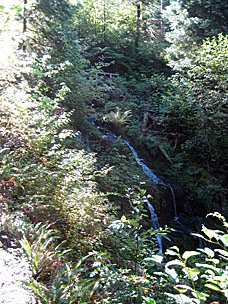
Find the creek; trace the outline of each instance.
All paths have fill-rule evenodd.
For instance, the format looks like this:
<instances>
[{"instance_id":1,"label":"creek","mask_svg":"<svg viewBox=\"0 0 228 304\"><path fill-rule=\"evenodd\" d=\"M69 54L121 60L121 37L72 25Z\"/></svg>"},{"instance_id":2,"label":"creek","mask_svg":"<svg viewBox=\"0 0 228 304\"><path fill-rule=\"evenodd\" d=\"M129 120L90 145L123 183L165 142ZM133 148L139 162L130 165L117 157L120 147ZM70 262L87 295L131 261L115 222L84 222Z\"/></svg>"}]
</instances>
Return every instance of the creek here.
<instances>
[{"instance_id":1,"label":"creek","mask_svg":"<svg viewBox=\"0 0 228 304\"><path fill-rule=\"evenodd\" d=\"M171 200L166 207L165 214L172 214L172 225L176 230L176 235L180 235L180 239L183 239L183 234L188 235L194 242L199 241L192 238L194 237L190 237L191 233L198 232L201 228L202 220L194 216L190 204L188 203L182 198L181 204L181 208L177 208L177 204L176 195L174 190L174 186L169 185L171 184L166 183L159 177L146 165L145 161L140 158L137 151L132 147L128 141L114 134L110 131L97 126L93 120L91 120L91 124L96 127L98 131L102 133L102 137L105 141L110 142L114 142L119 140L128 146L134 157L136 162L140 166L142 170L151 181L156 185L161 185L169 189L171 196L170 195ZM149 200L146 200L146 202L150 216L150 221L153 227L157 230L161 229L160 228L159 220L154 208ZM163 239L161 235L157 234L157 239L159 247L159 253L161 254L163 251ZM89 152L88 143L88 138L87 141L87 149ZM181 209L179 211L176 209ZM160 211L163 212L163 210Z\"/></svg>"},{"instance_id":2,"label":"creek","mask_svg":"<svg viewBox=\"0 0 228 304\"><path fill-rule=\"evenodd\" d=\"M174 218L177 218L177 210L175 194L172 186L168 184L164 183L164 181L155 175L149 167L139 158L138 154L134 148L130 145L128 141L125 140L120 138L130 149L132 152L134 156L136 161L141 167L143 171L149 178L151 180L156 184L159 184L164 185L164 186L169 188L171 192L173 202L174 214Z\"/></svg>"}]
</instances>

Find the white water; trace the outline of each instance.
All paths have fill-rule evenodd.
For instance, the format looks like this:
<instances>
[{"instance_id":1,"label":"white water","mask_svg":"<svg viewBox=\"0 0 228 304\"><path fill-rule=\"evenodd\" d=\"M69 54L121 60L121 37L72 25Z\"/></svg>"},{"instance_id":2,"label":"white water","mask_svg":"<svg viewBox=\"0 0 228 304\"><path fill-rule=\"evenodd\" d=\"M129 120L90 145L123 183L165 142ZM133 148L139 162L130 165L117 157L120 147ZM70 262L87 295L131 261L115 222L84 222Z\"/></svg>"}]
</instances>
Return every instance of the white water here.
<instances>
[{"instance_id":1,"label":"white water","mask_svg":"<svg viewBox=\"0 0 228 304\"><path fill-rule=\"evenodd\" d=\"M171 192L172 196L173 203L174 209L174 217L177 218L177 214L176 201L174 191L171 185L166 184L152 172L150 168L140 159L136 151L135 150L126 140L122 139L121 139L124 143L128 145L128 146L132 152L134 156L136 161L142 168L144 173L156 184L161 184L169 188Z\"/></svg>"},{"instance_id":2,"label":"white water","mask_svg":"<svg viewBox=\"0 0 228 304\"><path fill-rule=\"evenodd\" d=\"M156 184L161 184L170 189L172 196L174 211L174 218L177 219L177 214L176 201L174 191L171 185L167 184L165 184L163 180L162 180L154 174L151 170L139 157L137 152L129 143L129 142L117 136L110 131L108 130L106 130L106 132L103 137L104 139L112 141L118 140L118 139L125 143L130 149L134 156L136 161L141 167L144 173ZM92 125L96 126L97 129L99 129L98 125L97 127L93 120L91 120Z\"/></svg>"},{"instance_id":3,"label":"white water","mask_svg":"<svg viewBox=\"0 0 228 304\"><path fill-rule=\"evenodd\" d=\"M104 136L107 140L111 140L112 142L112 139L117 140L119 139L127 145L130 149L134 156L136 161L141 167L144 173L156 184L161 184L169 188L171 192L174 206L174 213L176 219L177 217L176 202L173 188L169 185L164 183L160 178L156 176L146 164L139 158L138 154L134 148L130 145L128 141L125 140L120 137L118 137L114 134L112 132L108 131ZM152 224L154 228L158 230L160 227L158 220L158 218L153 207L147 199L147 205L150 212L151 220L151 224ZM159 254L162 254L162 236L160 235L156 235L158 241L159 249ZM94 124L95 126L95 124L92 120L92 124Z\"/></svg>"},{"instance_id":4,"label":"white water","mask_svg":"<svg viewBox=\"0 0 228 304\"><path fill-rule=\"evenodd\" d=\"M159 184L160 183L165 185L163 181L157 177L145 163L139 158L138 154L135 150L127 141L122 139L123 142L128 145L134 156L137 163L142 167L143 171L155 184ZM146 200L150 213L150 218L152 226L157 230L161 229L158 221L157 213L156 215L154 208L148 200ZM156 237L158 241L159 249L159 254L162 254L163 251L162 246L162 236L158 234L157 233ZM171 188L171 186L168 187Z\"/></svg>"},{"instance_id":5,"label":"white water","mask_svg":"<svg viewBox=\"0 0 228 304\"><path fill-rule=\"evenodd\" d=\"M178 218L177 215L176 200L173 188L171 187L173 186L167 185L165 183L165 187L166 186L170 189L172 196L174 208L174 218L177 219Z\"/></svg>"},{"instance_id":6,"label":"white water","mask_svg":"<svg viewBox=\"0 0 228 304\"><path fill-rule=\"evenodd\" d=\"M123 142L126 143L132 152L134 156L136 161L142 168L144 173L156 184L160 183L163 184L164 184L163 181L156 176L145 163L142 162L134 148L129 144L126 140L122 139Z\"/></svg>"},{"instance_id":7,"label":"white water","mask_svg":"<svg viewBox=\"0 0 228 304\"><path fill-rule=\"evenodd\" d=\"M151 222L153 226L155 229L159 230L160 226L158 220L158 218L153 207L147 199L147 205L149 209L151 217ZM163 251L162 246L162 236L158 234L157 233L156 237L158 241L159 249L159 254L162 254Z\"/></svg>"}]
</instances>

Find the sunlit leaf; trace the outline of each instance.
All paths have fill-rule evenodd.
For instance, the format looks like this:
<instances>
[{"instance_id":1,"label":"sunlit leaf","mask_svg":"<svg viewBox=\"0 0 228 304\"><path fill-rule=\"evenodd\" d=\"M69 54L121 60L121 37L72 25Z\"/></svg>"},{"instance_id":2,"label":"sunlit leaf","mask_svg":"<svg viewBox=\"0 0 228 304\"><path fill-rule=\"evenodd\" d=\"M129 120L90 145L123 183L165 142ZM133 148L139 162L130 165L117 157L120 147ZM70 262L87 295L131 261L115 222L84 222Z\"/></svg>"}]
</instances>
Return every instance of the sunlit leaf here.
<instances>
[{"instance_id":1,"label":"sunlit leaf","mask_svg":"<svg viewBox=\"0 0 228 304\"><path fill-rule=\"evenodd\" d=\"M200 304L200 301L198 299L192 298L189 297L183 294L177 295L172 294L168 293L166 293L170 298L175 299L176 303L179 304Z\"/></svg>"},{"instance_id":2,"label":"sunlit leaf","mask_svg":"<svg viewBox=\"0 0 228 304\"><path fill-rule=\"evenodd\" d=\"M171 268L165 268L165 272L169 275L170 278L176 282L177 281L179 281L178 275L175 269L173 268L169 269Z\"/></svg>"},{"instance_id":3,"label":"sunlit leaf","mask_svg":"<svg viewBox=\"0 0 228 304\"><path fill-rule=\"evenodd\" d=\"M228 251L227 251L220 249L215 249L215 251L219 253L221 257L226 258L228 258Z\"/></svg>"},{"instance_id":4,"label":"sunlit leaf","mask_svg":"<svg viewBox=\"0 0 228 304\"><path fill-rule=\"evenodd\" d=\"M191 276L198 276L200 273L199 269L195 268L188 268L190 267L186 268L186 272Z\"/></svg>"},{"instance_id":5,"label":"sunlit leaf","mask_svg":"<svg viewBox=\"0 0 228 304\"><path fill-rule=\"evenodd\" d=\"M178 255L179 252L179 248L175 246L174 247L170 247L172 248L166 250L166 254L169 255L174 255L172 256Z\"/></svg>"},{"instance_id":6,"label":"sunlit leaf","mask_svg":"<svg viewBox=\"0 0 228 304\"><path fill-rule=\"evenodd\" d=\"M228 234L224 234L226 235L221 235L219 238L222 242L224 245L224 246L228 247Z\"/></svg>"},{"instance_id":7,"label":"sunlit leaf","mask_svg":"<svg viewBox=\"0 0 228 304\"><path fill-rule=\"evenodd\" d=\"M167 268L171 266L180 266L185 267L184 261L183 263L181 260L175 259L176 260L169 261L166 265Z\"/></svg>"},{"instance_id":8,"label":"sunlit leaf","mask_svg":"<svg viewBox=\"0 0 228 304\"><path fill-rule=\"evenodd\" d=\"M176 285L176 287L175 287L180 293L184 293L188 290L192 291L193 290L192 287L191 287L187 285Z\"/></svg>"},{"instance_id":9,"label":"sunlit leaf","mask_svg":"<svg viewBox=\"0 0 228 304\"><path fill-rule=\"evenodd\" d=\"M144 261L152 261L157 263L161 263L163 259L164 258L160 255L151 255L153 256L144 259Z\"/></svg>"},{"instance_id":10,"label":"sunlit leaf","mask_svg":"<svg viewBox=\"0 0 228 304\"><path fill-rule=\"evenodd\" d=\"M184 252L184 254L182 256L182 258L186 260L190 257L195 256L201 254L199 252L193 251L188 251Z\"/></svg>"},{"instance_id":11,"label":"sunlit leaf","mask_svg":"<svg viewBox=\"0 0 228 304\"><path fill-rule=\"evenodd\" d=\"M206 235L209 239L210 240L215 237L216 239L217 237L217 230L213 230L206 228L203 224L202 229L202 230Z\"/></svg>"},{"instance_id":12,"label":"sunlit leaf","mask_svg":"<svg viewBox=\"0 0 228 304\"><path fill-rule=\"evenodd\" d=\"M218 271L219 269L214 266L209 264L197 263L196 264L197 267L201 267L210 269L214 271Z\"/></svg>"},{"instance_id":13,"label":"sunlit leaf","mask_svg":"<svg viewBox=\"0 0 228 304\"><path fill-rule=\"evenodd\" d=\"M209 283L205 284L205 286L206 287L213 290L218 291L222 290L220 288L220 287L212 283Z\"/></svg>"},{"instance_id":14,"label":"sunlit leaf","mask_svg":"<svg viewBox=\"0 0 228 304\"><path fill-rule=\"evenodd\" d=\"M205 249L199 249L200 251L206 253L208 256L213 257L214 255L214 251L211 249L207 247L203 248Z\"/></svg>"},{"instance_id":15,"label":"sunlit leaf","mask_svg":"<svg viewBox=\"0 0 228 304\"><path fill-rule=\"evenodd\" d=\"M155 300L147 297L143 297L144 302L142 303L145 304L156 304Z\"/></svg>"},{"instance_id":16,"label":"sunlit leaf","mask_svg":"<svg viewBox=\"0 0 228 304\"><path fill-rule=\"evenodd\" d=\"M123 215L121 218L121 220L123 223L126 222L126 216Z\"/></svg>"}]
</instances>

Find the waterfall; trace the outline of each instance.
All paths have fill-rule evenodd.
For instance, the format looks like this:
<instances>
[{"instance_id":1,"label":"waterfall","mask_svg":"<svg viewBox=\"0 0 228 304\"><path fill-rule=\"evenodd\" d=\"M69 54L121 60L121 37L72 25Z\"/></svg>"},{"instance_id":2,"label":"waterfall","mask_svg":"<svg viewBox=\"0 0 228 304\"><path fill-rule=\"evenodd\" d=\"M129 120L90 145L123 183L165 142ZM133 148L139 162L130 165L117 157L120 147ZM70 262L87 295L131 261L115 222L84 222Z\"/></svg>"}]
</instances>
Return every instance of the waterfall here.
<instances>
[{"instance_id":1,"label":"waterfall","mask_svg":"<svg viewBox=\"0 0 228 304\"><path fill-rule=\"evenodd\" d=\"M153 207L148 200L146 200L148 208L149 208L151 219L150 217L151 223L152 224L154 228L158 230L160 227L158 220L158 218ZM162 254L163 250L162 252L162 236L158 234L156 236L158 242L159 248L159 254Z\"/></svg>"},{"instance_id":2,"label":"waterfall","mask_svg":"<svg viewBox=\"0 0 228 304\"><path fill-rule=\"evenodd\" d=\"M141 167L143 171L148 177L151 180L156 184L161 184L170 189L172 196L174 207L174 212L175 218L177 218L176 201L174 191L171 185L165 184L159 177L155 175L152 171L139 157L137 152L129 143L129 142L117 136L111 132L106 130L107 131L103 133L103 138L108 141L114 141L119 139L127 145L133 154L136 161ZM150 202L147 199L146 201L150 214L150 220L153 227L157 230L159 230L160 226L158 220L158 218L153 207ZM159 250L159 254L162 254L162 236L160 235L156 235L157 241L158 239ZM96 126L93 120L91 120L91 123Z\"/></svg>"},{"instance_id":3,"label":"waterfall","mask_svg":"<svg viewBox=\"0 0 228 304\"><path fill-rule=\"evenodd\" d=\"M165 183L165 187L166 186L170 189L172 196L174 208L174 216L175 220L178 218L177 215L176 200L175 196L174 191L171 185L166 185Z\"/></svg>"},{"instance_id":4,"label":"waterfall","mask_svg":"<svg viewBox=\"0 0 228 304\"><path fill-rule=\"evenodd\" d=\"M165 184L164 183L164 182L154 174L148 166L139 158L138 154L135 150L126 140L122 139L123 142L128 145L134 156L137 163L141 166L144 173L156 184L162 184L166 186L169 186ZM154 209L150 202L149 203L148 198L146 201L148 208L150 212L150 220L153 227L157 230L159 230L160 226L158 220L157 214L156 214ZM159 254L162 254L163 250L162 249L162 236L158 234L156 236L158 242L159 248ZM168 187L171 189L172 189L172 194L174 197L174 192L171 186ZM176 213L176 208L175 211Z\"/></svg>"},{"instance_id":5,"label":"waterfall","mask_svg":"<svg viewBox=\"0 0 228 304\"><path fill-rule=\"evenodd\" d=\"M171 185L167 184L166 184L152 172L150 168L142 161L141 160L138 155L134 148L125 140L123 139L121 139L124 143L128 145L128 146L132 152L134 156L137 163L141 166L144 173L156 184L161 184L169 188L171 192L172 196L173 203L174 209L174 217L177 218L176 197L175 199L175 196L174 191Z\"/></svg>"},{"instance_id":6,"label":"waterfall","mask_svg":"<svg viewBox=\"0 0 228 304\"><path fill-rule=\"evenodd\" d=\"M122 139L121 140L125 143L126 143L132 152L134 156L136 161L142 168L144 173L156 184L160 183L164 184L162 180L157 177L150 169L146 164L141 161L136 151L135 150L126 140Z\"/></svg>"}]
</instances>

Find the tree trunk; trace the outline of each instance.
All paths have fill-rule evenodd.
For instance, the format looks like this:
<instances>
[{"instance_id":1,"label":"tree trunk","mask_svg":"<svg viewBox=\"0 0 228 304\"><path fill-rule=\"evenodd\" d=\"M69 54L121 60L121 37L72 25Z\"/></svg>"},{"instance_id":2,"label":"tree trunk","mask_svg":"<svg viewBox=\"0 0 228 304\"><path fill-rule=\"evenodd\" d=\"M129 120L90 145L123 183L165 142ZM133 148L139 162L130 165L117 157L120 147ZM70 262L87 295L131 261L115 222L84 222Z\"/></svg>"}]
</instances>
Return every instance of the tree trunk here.
<instances>
[{"instance_id":1,"label":"tree trunk","mask_svg":"<svg viewBox=\"0 0 228 304\"><path fill-rule=\"evenodd\" d=\"M164 42L165 32L165 24L164 20L162 16L164 10L165 4L164 5L164 0L161 0L160 6L161 18L160 27L161 25L161 42Z\"/></svg>"},{"instance_id":2,"label":"tree trunk","mask_svg":"<svg viewBox=\"0 0 228 304\"><path fill-rule=\"evenodd\" d=\"M27 31L27 6L28 0L24 0L23 16L23 32L24 36ZM25 51L26 51L26 48L25 37L23 37L22 46L22 50Z\"/></svg>"},{"instance_id":3,"label":"tree trunk","mask_svg":"<svg viewBox=\"0 0 228 304\"><path fill-rule=\"evenodd\" d=\"M103 5L103 38L105 44L106 41L106 0L104 0Z\"/></svg>"}]
</instances>

